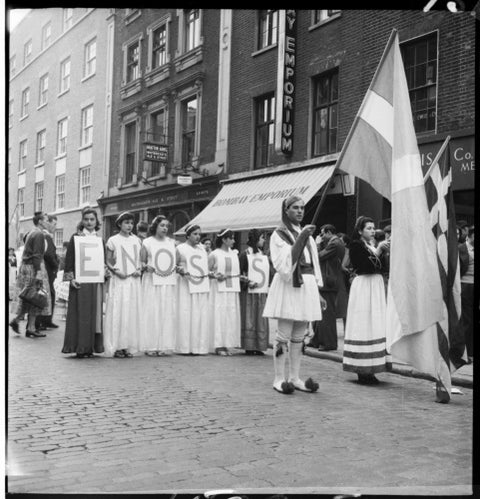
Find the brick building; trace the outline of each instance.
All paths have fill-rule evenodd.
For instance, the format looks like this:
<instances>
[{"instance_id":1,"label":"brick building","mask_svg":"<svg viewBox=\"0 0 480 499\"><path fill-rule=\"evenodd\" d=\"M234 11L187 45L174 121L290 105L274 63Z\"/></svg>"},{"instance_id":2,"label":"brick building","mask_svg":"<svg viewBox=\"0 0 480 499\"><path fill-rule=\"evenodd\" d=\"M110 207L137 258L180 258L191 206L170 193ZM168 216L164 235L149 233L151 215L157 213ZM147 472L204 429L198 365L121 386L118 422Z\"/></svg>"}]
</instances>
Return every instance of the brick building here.
<instances>
[{"instance_id":1,"label":"brick building","mask_svg":"<svg viewBox=\"0 0 480 499\"><path fill-rule=\"evenodd\" d=\"M32 9L13 30L9 38L10 74L8 92L9 105L8 130L9 246L18 246L22 235L31 229L33 213L42 210L58 216L55 240L57 247L70 238L80 219L80 210L87 205L97 207L97 199L105 189L107 160L110 129L109 107L112 59L109 53L112 42L107 26L108 9L66 8Z\"/></svg>"},{"instance_id":2,"label":"brick building","mask_svg":"<svg viewBox=\"0 0 480 499\"><path fill-rule=\"evenodd\" d=\"M474 151L474 117L475 19L468 13L401 11L305 10L294 11L258 10L233 10L231 25L231 68L230 111L227 171L224 187L229 189L217 203L218 207L228 206L224 220L214 220L221 212L210 207L195 220L207 227L233 226L242 231L242 220L236 225L235 217L244 218L244 210L257 210L259 225L275 227L280 215L263 217L266 205L257 194L250 198L240 195L263 184L269 191L264 196L281 198L288 188L297 185L299 192L315 185L315 193L307 205L306 222L311 218L318 202L320 190L329 176L374 74L393 28L398 30L409 86L416 131L424 168L428 168L446 136L451 135L454 195L458 218L473 221ZM351 233L356 217L361 214L371 215L380 227L389 223L390 204L365 183L348 176L335 174L317 224L334 223L340 231ZM252 216L247 222L256 225ZM289 67L283 74L278 70Z\"/></svg>"},{"instance_id":3,"label":"brick building","mask_svg":"<svg viewBox=\"0 0 480 499\"><path fill-rule=\"evenodd\" d=\"M225 168L228 108L229 72L223 61L228 61L220 47L220 35L226 11L195 9L115 9L115 60L112 108L113 112L108 190L100 201L105 219L108 235L116 230L114 222L119 213L127 210L134 213L137 221L150 221L159 213L165 214L172 222L173 230L180 228L205 207L219 189L218 179Z\"/></svg>"}]
</instances>

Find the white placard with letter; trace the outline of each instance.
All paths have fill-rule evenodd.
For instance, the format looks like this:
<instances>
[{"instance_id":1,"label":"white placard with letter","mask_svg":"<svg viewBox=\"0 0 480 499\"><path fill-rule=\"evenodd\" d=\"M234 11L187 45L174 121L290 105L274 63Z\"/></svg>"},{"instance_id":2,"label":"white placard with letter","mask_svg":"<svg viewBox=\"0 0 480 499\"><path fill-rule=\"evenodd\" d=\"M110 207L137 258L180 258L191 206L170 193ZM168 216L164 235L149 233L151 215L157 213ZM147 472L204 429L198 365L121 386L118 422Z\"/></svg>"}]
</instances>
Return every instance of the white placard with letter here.
<instances>
[{"instance_id":1,"label":"white placard with letter","mask_svg":"<svg viewBox=\"0 0 480 499\"><path fill-rule=\"evenodd\" d=\"M259 253L247 255L248 263L248 280L258 284L257 288L248 288L248 293L268 293L269 283L269 274L270 270L268 258L267 256Z\"/></svg>"},{"instance_id":2,"label":"white placard with letter","mask_svg":"<svg viewBox=\"0 0 480 499\"><path fill-rule=\"evenodd\" d=\"M169 240L164 243L163 247L158 247L152 248L152 261L155 272L152 274L153 278L153 283L155 286L160 285L175 285L177 277L175 270L176 266L175 247L173 240Z\"/></svg>"},{"instance_id":3,"label":"white placard with letter","mask_svg":"<svg viewBox=\"0 0 480 499\"><path fill-rule=\"evenodd\" d=\"M74 236L75 260L75 279L80 283L104 283L105 262L103 242L101 238L96 236Z\"/></svg>"},{"instance_id":4,"label":"white placard with letter","mask_svg":"<svg viewBox=\"0 0 480 499\"><path fill-rule=\"evenodd\" d=\"M186 270L189 274L187 277L189 284L189 290L191 294L196 293L202 293L209 292L210 288L210 284L208 276L208 259L205 250L195 251L188 255L186 262Z\"/></svg>"},{"instance_id":5,"label":"white placard with letter","mask_svg":"<svg viewBox=\"0 0 480 499\"><path fill-rule=\"evenodd\" d=\"M227 278L222 281L218 281L218 292L240 292L240 281L239 277L240 271L237 253L233 251L226 253L220 251L216 253L217 267L217 272L221 272Z\"/></svg>"}]
</instances>

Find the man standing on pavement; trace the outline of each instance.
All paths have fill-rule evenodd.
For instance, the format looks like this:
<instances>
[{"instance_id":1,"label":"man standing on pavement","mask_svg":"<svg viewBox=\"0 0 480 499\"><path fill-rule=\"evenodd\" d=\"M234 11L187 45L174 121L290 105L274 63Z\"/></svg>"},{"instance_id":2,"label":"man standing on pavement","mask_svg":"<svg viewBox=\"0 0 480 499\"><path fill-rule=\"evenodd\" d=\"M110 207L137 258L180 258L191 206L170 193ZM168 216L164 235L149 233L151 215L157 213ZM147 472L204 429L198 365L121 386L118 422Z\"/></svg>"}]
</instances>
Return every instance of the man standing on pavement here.
<instances>
[{"instance_id":1,"label":"man standing on pavement","mask_svg":"<svg viewBox=\"0 0 480 499\"><path fill-rule=\"evenodd\" d=\"M314 336L309 345L321 351L337 350L336 304L336 299L339 288L340 279L343 279L342 261L345 253L345 247L343 242L337 235L335 226L329 224L325 224L320 229L319 259L324 285L320 290L327 303L326 309L323 312L322 320L314 323Z\"/></svg>"},{"instance_id":2,"label":"man standing on pavement","mask_svg":"<svg viewBox=\"0 0 480 499\"><path fill-rule=\"evenodd\" d=\"M459 254L461 285L461 316L459 326L464 336L467 351L468 363L473 363L473 314L474 280L474 225L468 229L468 234L465 243L459 245Z\"/></svg>"},{"instance_id":3,"label":"man standing on pavement","mask_svg":"<svg viewBox=\"0 0 480 499\"><path fill-rule=\"evenodd\" d=\"M57 275L59 265L59 261L53 238L57 223L57 217L54 215L48 215L46 227L43 230L45 237L45 247L44 260L47 273L51 298L51 315L47 316L37 316L35 324L37 330L44 330L48 328L58 328L58 325L53 323L53 317L55 301L55 295L54 282Z\"/></svg>"}]
</instances>

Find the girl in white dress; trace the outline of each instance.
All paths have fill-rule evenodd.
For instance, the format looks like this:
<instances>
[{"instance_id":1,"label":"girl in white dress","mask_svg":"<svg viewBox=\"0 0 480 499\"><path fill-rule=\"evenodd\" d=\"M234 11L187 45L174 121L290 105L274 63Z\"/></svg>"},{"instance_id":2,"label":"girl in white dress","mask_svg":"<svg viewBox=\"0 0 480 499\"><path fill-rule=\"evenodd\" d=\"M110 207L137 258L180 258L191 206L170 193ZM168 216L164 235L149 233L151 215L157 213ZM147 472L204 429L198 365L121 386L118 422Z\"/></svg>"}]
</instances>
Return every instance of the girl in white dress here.
<instances>
[{"instance_id":1,"label":"girl in white dress","mask_svg":"<svg viewBox=\"0 0 480 499\"><path fill-rule=\"evenodd\" d=\"M107 242L107 264L113 275L110 280L106 305L104 339L105 355L123 358L131 358L139 349L139 326L141 322L141 265L140 258L141 240L132 233L134 225L134 215L125 211L116 219L116 225L120 229L119 233L109 238Z\"/></svg>"},{"instance_id":2,"label":"girl in white dress","mask_svg":"<svg viewBox=\"0 0 480 499\"><path fill-rule=\"evenodd\" d=\"M209 254L209 269L213 274L214 278L211 283L209 310L210 330L212 345L218 355L231 355L230 348L239 347L241 334L240 289L240 269L238 251L232 249L235 241L233 231L226 229L218 234L216 240L216 249Z\"/></svg>"},{"instance_id":3,"label":"girl in white dress","mask_svg":"<svg viewBox=\"0 0 480 499\"><path fill-rule=\"evenodd\" d=\"M183 354L205 355L209 353L209 333L208 310L210 284L209 279L207 254L204 248L200 243L201 231L199 225L192 225L186 228L186 242L176 246L177 270L180 276L178 280L177 291L177 312L176 343L175 352Z\"/></svg>"},{"instance_id":4,"label":"girl in white dress","mask_svg":"<svg viewBox=\"0 0 480 499\"><path fill-rule=\"evenodd\" d=\"M140 350L151 356L160 356L173 351L175 347L177 283L176 264L176 253L174 240L168 237L169 222L164 215L159 215L153 220L149 230L151 236L144 239L140 253L140 259L143 265L142 290L142 319L140 337Z\"/></svg>"},{"instance_id":5,"label":"girl in white dress","mask_svg":"<svg viewBox=\"0 0 480 499\"><path fill-rule=\"evenodd\" d=\"M273 387L278 392L288 394L296 390L314 392L318 390L319 385L310 378L304 382L299 376L304 340L306 335L308 322L322 320L322 309L327 304L319 293L318 287L323 285L316 246L312 236L315 229L315 225L307 225L302 229L300 224L303 219L305 207L304 201L299 196L291 196L282 202L282 223L273 233L270 240L271 259L276 272L269 290L263 315L265 317L277 319L278 326L275 337L274 356L274 365L275 375ZM289 379L285 378L285 365L287 353L289 358Z\"/></svg>"}]
</instances>

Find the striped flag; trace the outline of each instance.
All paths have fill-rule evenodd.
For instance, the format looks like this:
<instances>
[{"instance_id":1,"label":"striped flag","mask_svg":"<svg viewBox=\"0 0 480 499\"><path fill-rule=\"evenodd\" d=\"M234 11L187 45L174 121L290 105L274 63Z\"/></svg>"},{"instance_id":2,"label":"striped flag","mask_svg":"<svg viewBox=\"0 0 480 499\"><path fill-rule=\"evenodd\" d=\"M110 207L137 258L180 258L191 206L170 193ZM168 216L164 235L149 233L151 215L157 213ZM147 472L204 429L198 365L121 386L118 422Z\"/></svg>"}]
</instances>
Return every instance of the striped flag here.
<instances>
[{"instance_id":1,"label":"striped flag","mask_svg":"<svg viewBox=\"0 0 480 499\"><path fill-rule=\"evenodd\" d=\"M444 364L441 368L443 376L437 378L437 401L446 403L450 400L451 387L450 374L466 363L464 358L465 348L465 340L459 333L458 324L461 312L461 290L454 203L451 186L452 178L452 172L450 164L450 149L448 145L439 161L433 164L430 170L430 174L425 182L425 187L430 214L430 224L434 235L437 241L437 253L439 270L441 279L444 304L444 319L435 325L440 351Z\"/></svg>"},{"instance_id":2,"label":"striped flag","mask_svg":"<svg viewBox=\"0 0 480 499\"><path fill-rule=\"evenodd\" d=\"M381 60L337 161L337 168L361 178L392 202L392 241L390 259L390 275L388 292L386 329L387 349L391 351L392 357L403 361L422 371L437 377L441 357L437 338L430 329L444 318L442 289L437 259L437 242L431 229L420 158L413 122L407 83L396 30L393 30Z\"/></svg>"}]
</instances>

